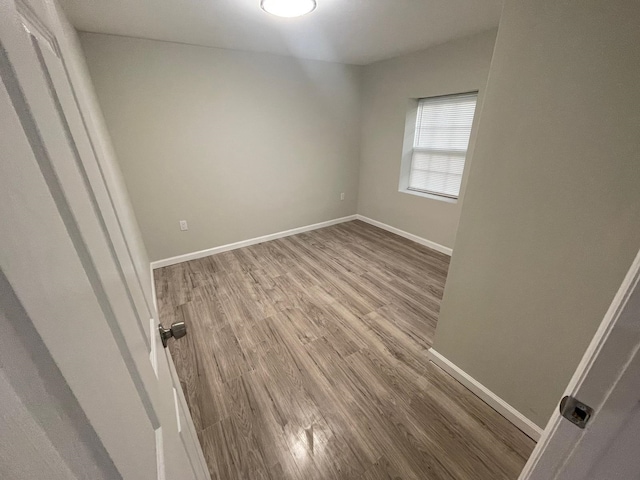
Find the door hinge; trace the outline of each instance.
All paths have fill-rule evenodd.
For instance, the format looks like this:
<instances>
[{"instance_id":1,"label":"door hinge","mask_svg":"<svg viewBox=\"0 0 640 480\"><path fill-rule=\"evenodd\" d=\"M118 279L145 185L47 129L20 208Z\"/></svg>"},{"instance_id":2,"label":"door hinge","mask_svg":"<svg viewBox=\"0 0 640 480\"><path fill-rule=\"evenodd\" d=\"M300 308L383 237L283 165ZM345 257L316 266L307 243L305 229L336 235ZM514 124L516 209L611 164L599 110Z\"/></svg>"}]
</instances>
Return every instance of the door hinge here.
<instances>
[{"instance_id":1,"label":"door hinge","mask_svg":"<svg viewBox=\"0 0 640 480\"><path fill-rule=\"evenodd\" d=\"M593 416L594 412L592 408L573 397L569 396L565 396L560 403L559 409L562 416L580 428L584 429L592 416Z\"/></svg>"}]
</instances>

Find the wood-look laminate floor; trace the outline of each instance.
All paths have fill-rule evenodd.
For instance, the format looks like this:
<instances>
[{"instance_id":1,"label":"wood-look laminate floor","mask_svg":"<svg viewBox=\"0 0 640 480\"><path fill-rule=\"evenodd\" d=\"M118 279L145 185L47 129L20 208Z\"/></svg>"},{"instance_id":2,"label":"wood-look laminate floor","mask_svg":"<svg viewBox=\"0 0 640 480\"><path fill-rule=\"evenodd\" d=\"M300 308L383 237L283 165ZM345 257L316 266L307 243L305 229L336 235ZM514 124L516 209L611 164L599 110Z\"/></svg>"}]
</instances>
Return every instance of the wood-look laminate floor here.
<instances>
[{"instance_id":1,"label":"wood-look laminate floor","mask_svg":"<svg viewBox=\"0 0 640 480\"><path fill-rule=\"evenodd\" d=\"M448 257L358 220L156 270L155 277L161 321L165 326L180 319L188 323L189 335L171 344L170 348L213 479L516 479L535 443L448 375L427 360L426 352L432 341L448 267Z\"/></svg>"}]
</instances>

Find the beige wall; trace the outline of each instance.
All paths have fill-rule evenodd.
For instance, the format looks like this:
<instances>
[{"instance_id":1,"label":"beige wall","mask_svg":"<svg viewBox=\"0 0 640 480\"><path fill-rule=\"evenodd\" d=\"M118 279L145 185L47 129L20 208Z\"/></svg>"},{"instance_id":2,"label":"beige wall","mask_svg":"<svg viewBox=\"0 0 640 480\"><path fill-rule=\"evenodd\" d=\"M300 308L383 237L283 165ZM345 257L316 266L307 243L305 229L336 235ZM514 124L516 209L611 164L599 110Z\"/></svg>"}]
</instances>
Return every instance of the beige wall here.
<instances>
[{"instance_id":1,"label":"beige wall","mask_svg":"<svg viewBox=\"0 0 640 480\"><path fill-rule=\"evenodd\" d=\"M640 3L625 0L576 2L507 0L497 39L459 230L435 339L435 349L539 425L544 427L640 246L640 63L638 59Z\"/></svg>"},{"instance_id":2,"label":"beige wall","mask_svg":"<svg viewBox=\"0 0 640 480\"><path fill-rule=\"evenodd\" d=\"M103 112L149 255L152 261L336 218L356 213L358 181L360 97L360 67L276 56L96 34L81 33L80 38ZM190 230L181 233L178 222L183 219L188 221Z\"/></svg>"},{"instance_id":3,"label":"beige wall","mask_svg":"<svg viewBox=\"0 0 640 480\"><path fill-rule=\"evenodd\" d=\"M492 31L437 46L418 53L372 64L365 67L363 73L361 151L358 213L450 248L453 246L459 218L468 168L465 169L461 197L457 204L398 192L406 113L409 107L409 99L480 90L477 112L479 112L494 45L496 32ZM473 132L469 151L471 154L474 137Z\"/></svg>"}]
</instances>

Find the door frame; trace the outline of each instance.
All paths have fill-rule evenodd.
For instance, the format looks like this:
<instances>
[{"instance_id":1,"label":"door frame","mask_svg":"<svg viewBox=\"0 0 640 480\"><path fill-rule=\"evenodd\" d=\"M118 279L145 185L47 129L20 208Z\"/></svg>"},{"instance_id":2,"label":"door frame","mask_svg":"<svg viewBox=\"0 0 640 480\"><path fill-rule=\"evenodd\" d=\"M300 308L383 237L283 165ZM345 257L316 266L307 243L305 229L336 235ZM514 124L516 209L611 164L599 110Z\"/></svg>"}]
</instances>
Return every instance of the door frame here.
<instances>
[{"instance_id":1,"label":"door frame","mask_svg":"<svg viewBox=\"0 0 640 480\"><path fill-rule=\"evenodd\" d=\"M564 395L575 397L592 407L595 412L590 422L594 421L616 387L622 386L623 376L630 367L631 359L638 354L640 343L637 334L640 317L640 251L639 251L567 387ZM583 448L582 442L590 430L591 423L581 429L569 423L556 407L537 445L520 475L519 480L555 479L573 454ZM613 437L617 432L615 424L603 426ZM610 435L602 435L600 446L604 447ZM636 335L629 341L629 331L635 331Z\"/></svg>"}]
</instances>

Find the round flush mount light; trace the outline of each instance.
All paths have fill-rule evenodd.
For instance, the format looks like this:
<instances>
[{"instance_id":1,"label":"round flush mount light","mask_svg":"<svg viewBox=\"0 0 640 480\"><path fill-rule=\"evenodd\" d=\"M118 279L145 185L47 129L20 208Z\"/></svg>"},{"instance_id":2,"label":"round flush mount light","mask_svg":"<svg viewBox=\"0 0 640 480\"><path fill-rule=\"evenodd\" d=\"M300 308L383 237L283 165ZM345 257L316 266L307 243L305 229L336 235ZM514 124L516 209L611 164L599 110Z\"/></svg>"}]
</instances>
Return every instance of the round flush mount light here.
<instances>
[{"instance_id":1,"label":"round flush mount light","mask_svg":"<svg viewBox=\"0 0 640 480\"><path fill-rule=\"evenodd\" d=\"M316 8L316 0L261 0L260 6L264 11L277 16L289 18L302 16L311 12Z\"/></svg>"}]
</instances>

